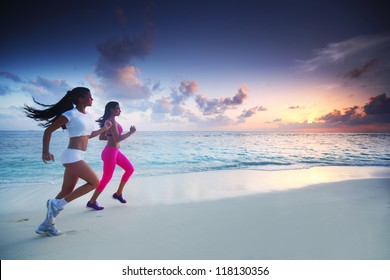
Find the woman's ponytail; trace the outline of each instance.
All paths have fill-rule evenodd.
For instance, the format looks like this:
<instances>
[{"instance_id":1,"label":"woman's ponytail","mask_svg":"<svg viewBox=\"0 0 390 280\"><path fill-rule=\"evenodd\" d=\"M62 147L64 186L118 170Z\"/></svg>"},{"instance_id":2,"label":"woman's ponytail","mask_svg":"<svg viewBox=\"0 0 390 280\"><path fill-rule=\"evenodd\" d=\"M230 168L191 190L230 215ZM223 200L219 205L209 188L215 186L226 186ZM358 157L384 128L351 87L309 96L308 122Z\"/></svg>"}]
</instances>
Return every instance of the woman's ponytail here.
<instances>
[{"instance_id":1,"label":"woman's ponytail","mask_svg":"<svg viewBox=\"0 0 390 280\"><path fill-rule=\"evenodd\" d=\"M47 109L40 110L26 105L22 108L25 112L27 117L31 118L37 121L45 121L45 123L40 123L39 125L46 128L52 124L56 120L65 112L72 109L74 107L73 104L77 105L79 97L83 97L91 91L87 88L81 87L77 87L72 90L67 92L65 96L58 102L52 105L46 105L36 101L33 97L35 103L43 107L46 107ZM65 125L61 128L66 129Z\"/></svg>"}]
</instances>

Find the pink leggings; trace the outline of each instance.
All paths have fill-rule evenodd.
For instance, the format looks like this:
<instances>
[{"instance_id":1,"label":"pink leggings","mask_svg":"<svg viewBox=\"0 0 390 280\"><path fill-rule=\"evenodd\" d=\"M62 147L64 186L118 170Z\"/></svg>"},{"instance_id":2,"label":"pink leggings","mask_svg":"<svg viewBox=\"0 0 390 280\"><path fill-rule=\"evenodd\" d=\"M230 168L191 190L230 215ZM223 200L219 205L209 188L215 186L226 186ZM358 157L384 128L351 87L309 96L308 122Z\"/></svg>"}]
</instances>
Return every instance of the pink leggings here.
<instances>
[{"instance_id":1,"label":"pink leggings","mask_svg":"<svg viewBox=\"0 0 390 280\"><path fill-rule=\"evenodd\" d=\"M96 189L100 192L102 192L111 179L113 175L116 165L117 165L126 170L122 177L121 182L127 182L134 171L134 168L129 160L120 152L118 148L110 147L106 145L102 152L101 157L103 161L103 175L99 185Z\"/></svg>"}]
</instances>

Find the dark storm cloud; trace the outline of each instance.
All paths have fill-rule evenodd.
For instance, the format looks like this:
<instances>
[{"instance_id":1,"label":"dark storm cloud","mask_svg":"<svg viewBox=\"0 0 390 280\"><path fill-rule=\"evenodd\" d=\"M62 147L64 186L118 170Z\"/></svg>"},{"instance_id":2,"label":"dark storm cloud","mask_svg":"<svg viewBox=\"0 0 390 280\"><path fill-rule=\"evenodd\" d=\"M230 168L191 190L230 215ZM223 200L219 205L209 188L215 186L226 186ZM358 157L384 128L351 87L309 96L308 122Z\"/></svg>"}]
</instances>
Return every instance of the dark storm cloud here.
<instances>
[{"instance_id":1,"label":"dark storm cloud","mask_svg":"<svg viewBox=\"0 0 390 280\"><path fill-rule=\"evenodd\" d=\"M102 78L113 79L117 78L118 71L127 66L128 66L133 58L144 58L150 51L152 44L152 40L146 36L142 35L131 38L128 36L117 38L112 38L101 44L98 44L97 48L100 54L96 68L96 74Z\"/></svg>"},{"instance_id":2,"label":"dark storm cloud","mask_svg":"<svg viewBox=\"0 0 390 280\"><path fill-rule=\"evenodd\" d=\"M362 108L364 108L364 112L368 115L372 115L389 114L390 112L390 98L387 98L386 94L382 94L375 97L371 97L368 103Z\"/></svg>"},{"instance_id":3,"label":"dark storm cloud","mask_svg":"<svg viewBox=\"0 0 390 280\"><path fill-rule=\"evenodd\" d=\"M99 53L99 57L95 68L95 72L101 83L101 87L105 93L118 98L120 100L148 99L152 95L152 90L147 83L142 82L138 77L142 70L134 66L133 59L144 59L151 51L154 42L155 30L153 23L149 20L144 22L144 28L142 32L133 34L132 36L128 35L117 37L113 37L108 39L104 42L97 45L97 49ZM126 17L122 9L117 9L116 14L123 22Z\"/></svg>"},{"instance_id":4,"label":"dark storm cloud","mask_svg":"<svg viewBox=\"0 0 390 280\"><path fill-rule=\"evenodd\" d=\"M354 125L369 124L375 124L390 123L390 98L387 97L385 93L377 96L370 98L367 104L362 107L356 106L344 109L344 112L336 110L321 117L316 120L326 124L340 124L354 126Z\"/></svg>"},{"instance_id":5,"label":"dark storm cloud","mask_svg":"<svg viewBox=\"0 0 390 280\"><path fill-rule=\"evenodd\" d=\"M362 117L363 116L356 111L360 108L357 106L356 106L344 109L344 113L338 110L334 110L334 111L323 116L317 119L320 121L327 123L347 123L351 125L354 125L359 123Z\"/></svg>"}]
</instances>

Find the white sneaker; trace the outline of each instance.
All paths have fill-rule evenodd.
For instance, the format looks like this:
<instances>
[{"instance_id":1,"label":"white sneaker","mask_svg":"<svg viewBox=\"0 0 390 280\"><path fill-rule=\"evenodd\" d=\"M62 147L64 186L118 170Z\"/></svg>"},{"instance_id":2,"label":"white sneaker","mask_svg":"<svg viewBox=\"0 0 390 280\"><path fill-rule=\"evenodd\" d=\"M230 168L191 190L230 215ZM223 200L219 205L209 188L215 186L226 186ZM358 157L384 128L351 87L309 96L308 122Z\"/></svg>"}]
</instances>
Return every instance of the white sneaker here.
<instances>
[{"instance_id":1,"label":"white sneaker","mask_svg":"<svg viewBox=\"0 0 390 280\"><path fill-rule=\"evenodd\" d=\"M59 213L62 209L58 208L56 201L56 199L49 199L47 202L47 213L46 217L49 223L53 225L55 224L55 218Z\"/></svg>"},{"instance_id":2,"label":"white sneaker","mask_svg":"<svg viewBox=\"0 0 390 280\"><path fill-rule=\"evenodd\" d=\"M63 232L58 230L52 225L47 226L43 224L41 224L36 230L35 232L38 234L43 235L49 236L49 237L62 235L63 233Z\"/></svg>"}]
</instances>

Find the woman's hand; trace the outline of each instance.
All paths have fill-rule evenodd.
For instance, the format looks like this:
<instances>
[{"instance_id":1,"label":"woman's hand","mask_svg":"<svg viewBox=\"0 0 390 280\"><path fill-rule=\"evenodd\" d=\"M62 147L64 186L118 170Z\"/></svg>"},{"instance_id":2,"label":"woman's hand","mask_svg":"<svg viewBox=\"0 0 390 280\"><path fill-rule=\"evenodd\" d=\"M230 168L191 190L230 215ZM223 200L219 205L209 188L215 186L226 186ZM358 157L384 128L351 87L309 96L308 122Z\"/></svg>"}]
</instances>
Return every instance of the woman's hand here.
<instances>
[{"instance_id":1,"label":"woman's hand","mask_svg":"<svg viewBox=\"0 0 390 280\"><path fill-rule=\"evenodd\" d=\"M106 120L105 122L104 129L107 130L110 128L111 128L112 124L110 120Z\"/></svg>"},{"instance_id":2,"label":"woman's hand","mask_svg":"<svg viewBox=\"0 0 390 280\"><path fill-rule=\"evenodd\" d=\"M98 130L94 131L92 131L91 135L89 137L90 139L102 134L104 132L111 128L112 125L111 121L107 120L106 119L104 126Z\"/></svg>"},{"instance_id":3,"label":"woman's hand","mask_svg":"<svg viewBox=\"0 0 390 280\"><path fill-rule=\"evenodd\" d=\"M131 126L130 129L131 134L135 133L136 131L136 127L135 126Z\"/></svg>"},{"instance_id":4,"label":"woman's hand","mask_svg":"<svg viewBox=\"0 0 390 280\"><path fill-rule=\"evenodd\" d=\"M47 161L53 161L54 163L54 158L53 154L52 154L49 152L43 152L42 155L42 159L44 163L47 163Z\"/></svg>"}]
</instances>

